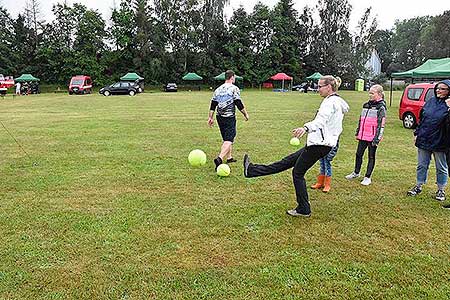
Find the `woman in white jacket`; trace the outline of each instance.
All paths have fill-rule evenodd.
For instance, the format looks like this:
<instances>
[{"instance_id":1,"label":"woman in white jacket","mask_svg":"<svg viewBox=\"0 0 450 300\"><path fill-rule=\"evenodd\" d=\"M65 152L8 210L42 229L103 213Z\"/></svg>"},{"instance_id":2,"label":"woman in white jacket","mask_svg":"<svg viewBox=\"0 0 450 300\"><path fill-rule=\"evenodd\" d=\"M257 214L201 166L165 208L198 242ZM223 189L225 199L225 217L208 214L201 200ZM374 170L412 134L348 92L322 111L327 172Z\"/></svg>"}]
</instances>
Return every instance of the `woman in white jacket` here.
<instances>
[{"instance_id":1,"label":"woman in white jacket","mask_svg":"<svg viewBox=\"0 0 450 300\"><path fill-rule=\"evenodd\" d=\"M348 104L336 93L337 89L337 80L332 76L322 76L318 83L319 94L324 98L314 120L305 124L302 126L291 131L295 137L301 137L307 132L307 141L306 146L296 152L291 154L279 161L268 165L251 163L247 154L244 155L244 176L248 178L268 175L278 173L293 167L293 180L296 193L297 207L286 212L292 216L300 216L309 217L311 213L306 184L304 176L307 171L321 158L325 156L335 146L342 131L342 124L344 115L349 109Z\"/></svg>"}]
</instances>

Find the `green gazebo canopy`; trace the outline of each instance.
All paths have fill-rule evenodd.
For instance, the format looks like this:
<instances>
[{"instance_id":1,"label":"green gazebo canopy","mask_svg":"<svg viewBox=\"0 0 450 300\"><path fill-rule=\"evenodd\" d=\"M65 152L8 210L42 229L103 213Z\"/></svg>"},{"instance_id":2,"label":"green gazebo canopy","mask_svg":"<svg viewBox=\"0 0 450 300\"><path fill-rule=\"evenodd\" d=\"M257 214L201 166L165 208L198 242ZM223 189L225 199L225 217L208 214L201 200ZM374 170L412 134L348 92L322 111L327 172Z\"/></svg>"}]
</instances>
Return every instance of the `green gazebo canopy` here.
<instances>
[{"instance_id":1,"label":"green gazebo canopy","mask_svg":"<svg viewBox=\"0 0 450 300\"><path fill-rule=\"evenodd\" d=\"M413 69L404 72L392 73L390 77L399 78L446 78L450 77L450 58L442 58L440 59L430 59L421 65Z\"/></svg>"},{"instance_id":2,"label":"green gazebo canopy","mask_svg":"<svg viewBox=\"0 0 450 300\"><path fill-rule=\"evenodd\" d=\"M201 80L204 78L195 73L188 73L182 77L183 80L190 81L194 81Z\"/></svg>"},{"instance_id":3,"label":"green gazebo canopy","mask_svg":"<svg viewBox=\"0 0 450 300\"><path fill-rule=\"evenodd\" d=\"M323 75L318 72L315 72L315 73L307 77L306 78L306 79L311 80L319 80Z\"/></svg>"},{"instance_id":4,"label":"green gazebo canopy","mask_svg":"<svg viewBox=\"0 0 450 300\"><path fill-rule=\"evenodd\" d=\"M17 82L27 82L36 81L40 81L40 79L33 76L34 75L28 74L22 74L22 75L14 80Z\"/></svg>"},{"instance_id":5,"label":"green gazebo canopy","mask_svg":"<svg viewBox=\"0 0 450 300\"><path fill-rule=\"evenodd\" d=\"M222 73L214 77L215 80L225 80L225 72ZM243 77L236 75L235 74L235 78L238 80L243 80Z\"/></svg>"},{"instance_id":6,"label":"green gazebo canopy","mask_svg":"<svg viewBox=\"0 0 450 300\"><path fill-rule=\"evenodd\" d=\"M127 74L121 77L120 80L127 81L133 81L140 80L144 80L144 78L140 76L136 73L127 73Z\"/></svg>"}]
</instances>

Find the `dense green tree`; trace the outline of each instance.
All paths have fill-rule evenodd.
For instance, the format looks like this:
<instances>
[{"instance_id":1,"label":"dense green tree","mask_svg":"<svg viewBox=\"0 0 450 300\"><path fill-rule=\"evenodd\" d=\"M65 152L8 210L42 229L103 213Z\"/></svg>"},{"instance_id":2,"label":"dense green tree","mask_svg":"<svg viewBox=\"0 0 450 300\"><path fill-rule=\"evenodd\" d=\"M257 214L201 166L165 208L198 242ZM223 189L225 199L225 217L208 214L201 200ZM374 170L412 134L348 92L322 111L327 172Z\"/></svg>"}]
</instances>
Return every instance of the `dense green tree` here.
<instances>
[{"instance_id":1,"label":"dense green tree","mask_svg":"<svg viewBox=\"0 0 450 300\"><path fill-rule=\"evenodd\" d=\"M317 59L315 63L316 69L326 74L339 75L345 80L348 80L354 76L352 62L352 39L348 29L349 27L350 15L352 7L347 0L318 0L317 7L320 19L319 25L314 32L316 38L311 45L313 57Z\"/></svg>"},{"instance_id":2,"label":"dense green tree","mask_svg":"<svg viewBox=\"0 0 450 300\"><path fill-rule=\"evenodd\" d=\"M392 50L393 48L392 44L393 32L392 30L377 30L374 34L372 38L372 42L380 57L381 61L381 71L386 74L390 75L389 67L393 60L393 54Z\"/></svg>"},{"instance_id":3,"label":"dense green tree","mask_svg":"<svg viewBox=\"0 0 450 300\"><path fill-rule=\"evenodd\" d=\"M423 17L418 17L401 21L395 22L395 32L392 41L393 41L394 63L396 67L393 71L404 71L415 67L422 63L426 58L420 54L419 47L418 47L421 37L422 32L429 26L431 19L428 15Z\"/></svg>"},{"instance_id":4,"label":"dense green tree","mask_svg":"<svg viewBox=\"0 0 450 300\"><path fill-rule=\"evenodd\" d=\"M450 38L450 9L441 15L435 17L431 19L428 25L423 30L420 37L420 41L417 46L418 55L424 60L431 58L439 58L450 57L450 43L448 42Z\"/></svg>"},{"instance_id":5,"label":"dense green tree","mask_svg":"<svg viewBox=\"0 0 450 300\"><path fill-rule=\"evenodd\" d=\"M8 13L4 8L0 6L0 24L2 24L2 30L0 30L0 74L9 75L14 75L18 73L15 67L15 63L17 58L12 50L14 41L13 30L13 21L10 17Z\"/></svg>"},{"instance_id":6,"label":"dense green tree","mask_svg":"<svg viewBox=\"0 0 450 300\"><path fill-rule=\"evenodd\" d=\"M253 66L250 78L253 84L259 85L270 77L274 71L272 68L272 57L271 48L274 32L272 28L272 15L270 9L265 5L260 2L254 6L253 12L250 15L250 26L252 29L250 33L251 48L253 52Z\"/></svg>"},{"instance_id":7,"label":"dense green tree","mask_svg":"<svg viewBox=\"0 0 450 300\"><path fill-rule=\"evenodd\" d=\"M360 77L367 78L373 77L369 70L367 70L365 64L373 50L376 49L373 39L375 33L377 28L377 22L375 18L371 18L371 8L367 8L358 23L356 36L354 34L353 54L354 58L352 61L354 75L355 74Z\"/></svg>"},{"instance_id":8,"label":"dense green tree","mask_svg":"<svg viewBox=\"0 0 450 300\"><path fill-rule=\"evenodd\" d=\"M46 67L41 71L43 79L53 82L62 84L67 83L71 76L79 74L91 75L98 82L104 82L103 73L104 67L101 59L105 46L104 40L105 34L105 22L97 11L90 10L83 5L76 3L72 7L66 4L58 4L53 7L53 11L56 17L54 21L44 27L44 35L43 45L39 52L39 60L46 63Z\"/></svg>"},{"instance_id":9,"label":"dense green tree","mask_svg":"<svg viewBox=\"0 0 450 300\"><path fill-rule=\"evenodd\" d=\"M253 79L249 77L253 68L254 54L251 47L250 33L252 32L252 24L248 14L242 6L236 10L234 12L229 22L229 38L227 43L225 46L226 53L225 62L225 69L232 69L239 74L245 74L246 76L245 80L250 81Z\"/></svg>"}]
</instances>

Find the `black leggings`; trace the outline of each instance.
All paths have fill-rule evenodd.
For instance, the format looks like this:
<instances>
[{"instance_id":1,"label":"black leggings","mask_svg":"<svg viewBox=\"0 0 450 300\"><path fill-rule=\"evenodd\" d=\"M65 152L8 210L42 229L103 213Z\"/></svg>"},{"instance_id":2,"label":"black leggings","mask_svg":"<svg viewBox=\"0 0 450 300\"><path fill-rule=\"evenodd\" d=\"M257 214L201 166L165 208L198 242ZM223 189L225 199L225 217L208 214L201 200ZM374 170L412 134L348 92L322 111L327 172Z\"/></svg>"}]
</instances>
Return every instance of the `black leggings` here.
<instances>
[{"instance_id":1,"label":"black leggings","mask_svg":"<svg viewBox=\"0 0 450 300\"><path fill-rule=\"evenodd\" d=\"M315 146L307 146L287 156L281 160L268 165L258 164L250 164L248 168L248 177L255 177L268 175L278 173L293 167L292 176L293 174L293 181L296 193L296 197L298 205L296 210L301 213L308 214L311 212L308 197L306 182L304 176L308 169L309 169L321 158L328 154L333 147L317 145Z\"/></svg>"},{"instance_id":2,"label":"black leggings","mask_svg":"<svg viewBox=\"0 0 450 300\"><path fill-rule=\"evenodd\" d=\"M371 142L359 140L359 141L356 154L355 164L355 168L354 172L358 174L360 173L361 167L363 160L364 153L367 147L369 148L368 153L368 161L367 168L365 176L366 177L370 178L373 171L375 165L375 161L377 146L373 146Z\"/></svg>"}]
</instances>

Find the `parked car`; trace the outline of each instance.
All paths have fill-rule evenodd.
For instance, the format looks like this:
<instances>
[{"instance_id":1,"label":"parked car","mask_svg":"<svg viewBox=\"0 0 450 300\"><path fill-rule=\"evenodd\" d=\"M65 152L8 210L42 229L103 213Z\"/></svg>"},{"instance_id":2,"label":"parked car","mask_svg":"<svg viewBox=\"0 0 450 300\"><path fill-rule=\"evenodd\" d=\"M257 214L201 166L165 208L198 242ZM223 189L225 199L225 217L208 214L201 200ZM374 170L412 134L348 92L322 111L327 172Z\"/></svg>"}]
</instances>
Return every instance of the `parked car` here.
<instances>
[{"instance_id":1,"label":"parked car","mask_svg":"<svg viewBox=\"0 0 450 300\"><path fill-rule=\"evenodd\" d=\"M133 96L138 93L142 91L138 83L134 82L126 81L121 81L108 86L106 86L100 89L99 93L105 95L103 96L108 96L116 94L120 94L124 95L127 94L131 96Z\"/></svg>"},{"instance_id":2,"label":"parked car","mask_svg":"<svg viewBox=\"0 0 450 300\"><path fill-rule=\"evenodd\" d=\"M0 94L6 94L8 88L13 87L15 83L13 77L11 76L3 76L3 74L0 74Z\"/></svg>"},{"instance_id":3,"label":"parked car","mask_svg":"<svg viewBox=\"0 0 450 300\"><path fill-rule=\"evenodd\" d=\"M167 83L169 84L165 85L164 90L166 92L177 92L177 85L174 83Z\"/></svg>"},{"instance_id":4,"label":"parked car","mask_svg":"<svg viewBox=\"0 0 450 300\"><path fill-rule=\"evenodd\" d=\"M305 90L306 88L308 92L309 91L317 92L317 88L315 84L313 83L303 82L303 83L296 85L295 84L292 88L293 91L305 92Z\"/></svg>"},{"instance_id":5,"label":"parked car","mask_svg":"<svg viewBox=\"0 0 450 300\"><path fill-rule=\"evenodd\" d=\"M68 90L70 95L75 94L90 94L92 91L92 81L90 77L88 76L82 75L79 75L72 77L69 86Z\"/></svg>"},{"instance_id":6,"label":"parked car","mask_svg":"<svg viewBox=\"0 0 450 300\"><path fill-rule=\"evenodd\" d=\"M403 121L403 126L406 128L411 129L416 127L418 123L421 111L426 101L434 96L434 83L419 83L417 84L412 84L407 86L403 93L400 104L399 109L399 119Z\"/></svg>"}]
</instances>

